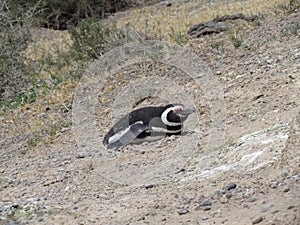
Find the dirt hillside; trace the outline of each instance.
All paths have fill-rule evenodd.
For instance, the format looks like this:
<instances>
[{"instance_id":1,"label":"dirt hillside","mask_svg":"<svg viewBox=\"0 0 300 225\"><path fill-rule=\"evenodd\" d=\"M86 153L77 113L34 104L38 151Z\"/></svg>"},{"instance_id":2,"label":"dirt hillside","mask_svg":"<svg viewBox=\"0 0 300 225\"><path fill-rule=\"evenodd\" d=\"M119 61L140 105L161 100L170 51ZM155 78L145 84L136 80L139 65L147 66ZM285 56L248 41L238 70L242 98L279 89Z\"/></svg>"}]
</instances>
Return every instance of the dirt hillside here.
<instances>
[{"instance_id":1,"label":"dirt hillside","mask_svg":"<svg viewBox=\"0 0 300 225\"><path fill-rule=\"evenodd\" d=\"M22 133L0 140L0 224L204 224L300 224L300 25L300 8L292 12L262 15L254 22L239 20L224 22L232 30L189 40L179 48L188 48L195 59L200 58L194 65L203 65L203 76L195 77L184 72L184 66L153 62L133 63L113 74L97 74L103 62L92 62L78 85L73 98L66 107L72 109L62 117L66 124L72 122L70 127L62 127L51 140L31 147L29 151L22 151L30 134ZM139 145L129 145L117 151L105 149L101 142L103 137L115 120L129 110L143 106L164 104L178 100L194 105L198 111L186 121L185 128L186 133L180 137L173 137ZM28 108L15 113L24 126L32 119L46 120L56 108L52 106L41 114L33 116ZM4 115L1 119L1 135L9 132L10 127L17 126ZM184 7L190 1L168 1L171 3L159 3L154 7ZM92 102L96 108L89 114L71 111L86 107ZM113 21L134 13L129 11L115 15ZM81 97L82 93L95 93L96 97L87 95ZM215 84L216 92L210 92L210 87ZM181 42L181 36L176 33L177 41ZM44 108L42 101L35 103ZM91 70L96 77L89 77ZM215 0L213 4L224 4ZM95 84L98 89L92 92ZM150 96L154 89L156 95ZM89 78L95 79L90 84Z\"/></svg>"}]
</instances>

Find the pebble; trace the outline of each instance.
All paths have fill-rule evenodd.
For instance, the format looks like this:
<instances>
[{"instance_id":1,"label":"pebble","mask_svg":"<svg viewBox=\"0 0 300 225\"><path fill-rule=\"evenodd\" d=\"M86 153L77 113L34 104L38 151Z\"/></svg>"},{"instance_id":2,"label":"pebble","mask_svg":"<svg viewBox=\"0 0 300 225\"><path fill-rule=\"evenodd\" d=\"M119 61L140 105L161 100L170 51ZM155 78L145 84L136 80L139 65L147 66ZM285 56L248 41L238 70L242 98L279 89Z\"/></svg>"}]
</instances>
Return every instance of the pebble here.
<instances>
[{"instance_id":1,"label":"pebble","mask_svg":"<svg viewBox=\"0 0 300 225\"><path fill-rule=\"evenodd\" d=\"M182 208L176 212L180 215L184 215L190 212L189 211L189 210L185 208Z\"/></svg>"},{"instance_id":2,"label":"pebble","mask_svg":"<svg viewBox=\"0 0 300 225\"><path fill-rule=\"evenodd\" d=\"M263 221L263 218L260 216L256 218L252 221L252 224L257 224Z\"/></svg>"},{"instance_id":3,"label":"pebble","mask_svg":"<svg viewBox=\"0 0 300 225\"><path fill-rule=\"evenodd\" d=\"M230 184L224 187L223 190L228 191L229 191L236 188L238 186L234 183L230 183Z\"/></svg>"},{"instance_id":4,"label":"pebble","mask_svg":"<svg viewBox=\"0 0 300 225\"><path fill-rule=\"evenodd\" d=\"M207 211L211 210L211 207L210 206L206 206L202 209L205 211Z\"/></svg>"},{"instance_id":5,"label":"pebble","mask_svg":"<svg viewBox=\"0 0 300 225\"><path fill-rule=\"evenodd\" d=\"M13 203L12 207L15 208L19 208L19 204L17 203Z\"/></svg>"},{"instance_id":6,"label":"pebble","mask_svg":"<svg viewBox=\"0 0 300 225\"><path fill-rule=\"evenodd\" d=\"M145 188L148 189L154 188L156 186L153 184L148 184L150 185L146 185Z\"/></svg>"},{"instance_id":7,"label":"pebble","mask_svg":"<svg viewBox=\"0 0 300 225\"><path fill-rule=\"evenodd\" d=\"M201 220L208 220L208 217L207 216L203 216L202 215Z\"/></svg>"},{"instance_id":8,"label":"pebble","mask_svg":"<svg viewBox=\"0 0 300 225\"><path fill-rule=\"evenodd\" d=\"M225 196L221 198L219 199L221 200L219 200L221 204L224 204L228 202L228 200Z\"/></svg>"},{"instance_id":9,"label":"pebble","mask_svg":"<svg viewBox=\"0 0 300 225\"><path fill-rule=\"evenodd\" d=\"M289 185L288 185L284 187L283 192L289 192L290 190L290 189Z\"/></svg>"},{"instance_id":10,"label":"pebble","mask_svg":"<svg viewBox=\"0 0 300 225\"><path fill-rule=\"evenodd\" d=\"M69 130L70 129L66 127L62 127L61 129L61 133L63 133Z\"/></svg>"},{"instance_id":11,"label":"pebble","mask_svg":"<svg viewBox=\"0 0 300 225\"><path fill-rule=\"evenodd\" d=\"M76 158L85 158L85 153L81 152L79 152L76 156Z\"/></svg>"},{"instance_id":12,"label":"pebble","mask_svg":"<svg viewBox=\"0 0 300 225\"><path fill-rule=\"evenodd\" d=\"M229 200L232 196L232 194L231 193L226 193L225 197L226 196Z\"/></svg>"},{"instance_id":13,"label":"pebble","mask_svg":"<svg viewBox=\"0 0 300 225\"><path fill-rule=\"evenodd\" d=\"M209 200L207 199L205 200L200 204L205 207L207 206L211 206L212 204L213 203Z\"/></svg>"},{"instance_id":14,"label":"pebble","mask_svg":"<svg viewBox=\"0 0 300 225\"><path fill-rule=\"evenodd\" d=\"M270 187L274 189L278 187L278 183L276 182L272 182L270 185Z\"/></svg>"},{"instance_id":15,"label":"pebble","mask_svg":"<svg viewBox=\"0 0 300 225\"><path fill-rule=\"evenodd\" d=\"M44 119L48 119L49 115L47 113L43 113L42 116Z\"/></svg>"}]
</instances>

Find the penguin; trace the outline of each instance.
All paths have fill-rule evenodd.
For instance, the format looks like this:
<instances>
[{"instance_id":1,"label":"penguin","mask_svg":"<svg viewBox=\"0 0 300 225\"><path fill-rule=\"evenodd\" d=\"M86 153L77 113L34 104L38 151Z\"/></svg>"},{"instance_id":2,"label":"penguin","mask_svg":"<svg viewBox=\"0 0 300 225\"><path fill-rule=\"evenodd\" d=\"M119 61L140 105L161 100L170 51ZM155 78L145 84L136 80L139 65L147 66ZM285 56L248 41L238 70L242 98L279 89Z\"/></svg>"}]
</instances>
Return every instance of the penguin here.
<instances>
[{"instance_id":1,"label":"penguin","mask_svg":"<svg viewBox=\"0 0 300 225\"><path fill-rule=\"evenodd\" d=\"M134 143L138 140L142 141L147 141L147 138L151 136L163 136L180 135L183 129L183 122L187 119L189 115L196 111L195 107L187 106L180 104L169 104L165 106L152 107L154 106L140 108L133 111L121 118L108 132L105 136L103 140L103 144L109 149L115 148L119 148L128 144Z\"/></svg>"}]
</instances>

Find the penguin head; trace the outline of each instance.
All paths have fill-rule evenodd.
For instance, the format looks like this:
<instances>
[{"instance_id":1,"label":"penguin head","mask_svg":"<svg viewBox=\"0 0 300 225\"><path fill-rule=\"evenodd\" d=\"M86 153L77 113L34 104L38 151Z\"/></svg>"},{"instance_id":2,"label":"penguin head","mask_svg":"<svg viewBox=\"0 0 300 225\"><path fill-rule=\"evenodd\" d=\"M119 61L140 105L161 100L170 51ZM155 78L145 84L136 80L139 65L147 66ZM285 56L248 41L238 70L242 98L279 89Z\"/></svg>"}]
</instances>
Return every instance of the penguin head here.
<instances>
[{"instance_id":1,"label":"penguin head","mask_svg":"<svg viewBox=\"0 0 300 225\"><path fill-rule=\"evenodd\" d=\"M173 123L181 123L185 121L191 113L195 112L196 110L194 107L190 106L186 106L182 104L169 104L171 105L167 105L165 110L162 116L162 120L165 124L170 125Z\"/></svg>"},{"instance_id":2,"label":"penguin head","mask_svg":"<svg viewBox=\"0 0 300 225\"><path fill-rule=\"evenodd\" d=\"M180 118L181 118L181 120L185 119L192 113L196 111L196 109L194 107L190 106L186 106L182 104L173 104L173 108L172 111L174 114L176 116Z\"/></svg>"}]
</instances>

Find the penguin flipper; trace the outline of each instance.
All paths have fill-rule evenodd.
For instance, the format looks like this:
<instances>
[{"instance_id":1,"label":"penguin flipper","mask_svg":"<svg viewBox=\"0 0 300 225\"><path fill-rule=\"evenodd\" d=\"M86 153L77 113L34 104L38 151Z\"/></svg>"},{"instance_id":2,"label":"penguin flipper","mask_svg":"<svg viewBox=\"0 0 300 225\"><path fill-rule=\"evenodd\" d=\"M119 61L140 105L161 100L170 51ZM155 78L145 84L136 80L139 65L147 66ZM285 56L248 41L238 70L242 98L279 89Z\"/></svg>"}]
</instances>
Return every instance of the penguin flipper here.
<instances>
[{"instance_id":1,"label":"penguin flipper","mask_svg":"<svg viewBox=\"0 0 300 225\"><path fill-rule=\"evenodd\" d=\"M118 148L128 144L134 140L137 136L149 128L149 126L141 123L136 123L132 125L131 125L127 132L122 135L118 140L112 143L108 144L107 148L109 149L114 148Z\"/></svg>"}]
</instances>

